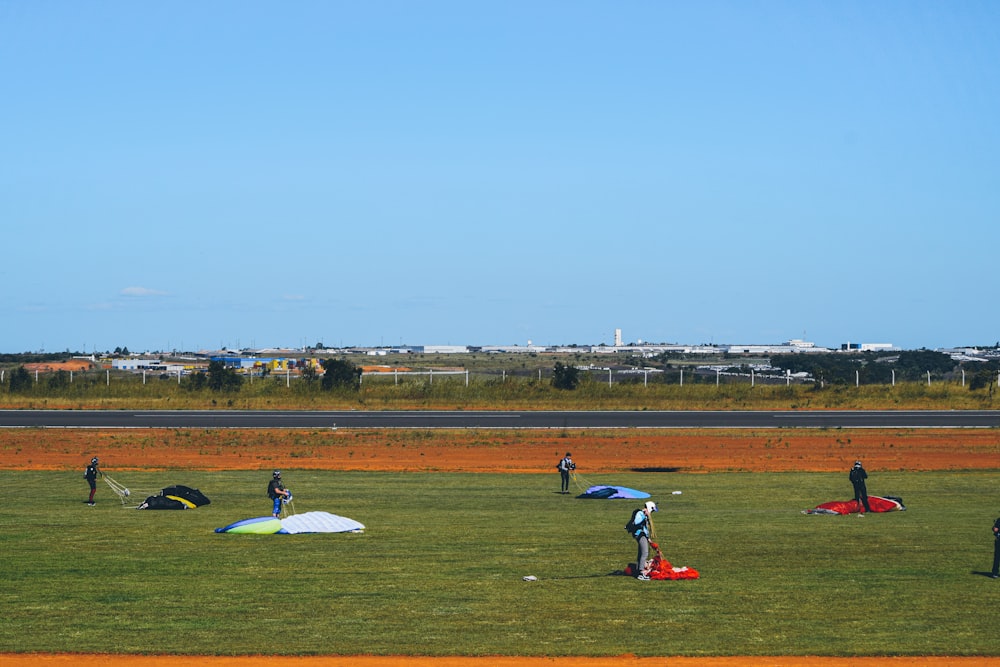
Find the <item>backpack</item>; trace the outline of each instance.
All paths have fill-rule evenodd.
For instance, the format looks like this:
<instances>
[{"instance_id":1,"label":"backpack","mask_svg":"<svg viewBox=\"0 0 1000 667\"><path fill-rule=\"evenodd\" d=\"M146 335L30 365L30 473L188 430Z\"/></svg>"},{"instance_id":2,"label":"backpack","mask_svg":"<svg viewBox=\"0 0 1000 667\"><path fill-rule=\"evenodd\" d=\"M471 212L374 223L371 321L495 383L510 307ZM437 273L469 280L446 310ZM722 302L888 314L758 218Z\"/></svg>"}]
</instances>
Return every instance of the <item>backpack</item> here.
<instances>
[{"instance_id":1,"label":"backpack","mask_svg":"<svg viewBox=\"0 0 1000 667\"><path fill-rule=\"evenodd\" d=\"M629 520L625 525L625 529L628 534L634 536L637 530L639 530L642 525L641 523L635 523L635 518L641 509L642 508L636 508L631 514Z\"/></svg>"}]
</instances>

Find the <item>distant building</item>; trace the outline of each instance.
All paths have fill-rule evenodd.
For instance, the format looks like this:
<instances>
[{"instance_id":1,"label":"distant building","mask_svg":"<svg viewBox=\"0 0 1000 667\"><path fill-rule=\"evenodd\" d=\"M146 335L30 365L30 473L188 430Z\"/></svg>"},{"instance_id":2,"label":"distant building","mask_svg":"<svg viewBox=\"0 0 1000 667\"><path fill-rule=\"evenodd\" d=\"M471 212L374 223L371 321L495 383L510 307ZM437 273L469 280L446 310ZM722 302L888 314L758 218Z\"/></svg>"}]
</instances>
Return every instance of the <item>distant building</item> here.
<instances>
[{"instance_id":1,"label":"distant building","mask_svg":"<svg viewBox=\"0 0 1000 667\"><path fill-rule=\"evenodd\" d=\"M164 366L163 362L157 358L123 358L121 359L112 359L111 364L112 369L123 371L162 370Z\"/></svg>"},{"instance_id":2,"label":"distant building","mask_svg":"<svg viewBox=\"0 0 1000 667\"><path fill-rule=\"evenodd\" d=\"M514 345L483 346L479 348L481 352L490 353L538 353L550 351L552 349L544 346L535 346L530 343L526 346L514 344ZM580 348L574 348L572 352L585 352L591 350L587 345Z\"/></svg>"},{"instance_id":3,"label":"distant building","mask_svg":"<svg viewBox=\"0 0 1000 667\"><path fill-rule=\"evenodd\" d=\"M856 351L863 352L870 351L874 352L883 351L893 351L898 350L890 343L852 343L848 342L841 345L841 351Z\"/></svg>"}]
</instances>

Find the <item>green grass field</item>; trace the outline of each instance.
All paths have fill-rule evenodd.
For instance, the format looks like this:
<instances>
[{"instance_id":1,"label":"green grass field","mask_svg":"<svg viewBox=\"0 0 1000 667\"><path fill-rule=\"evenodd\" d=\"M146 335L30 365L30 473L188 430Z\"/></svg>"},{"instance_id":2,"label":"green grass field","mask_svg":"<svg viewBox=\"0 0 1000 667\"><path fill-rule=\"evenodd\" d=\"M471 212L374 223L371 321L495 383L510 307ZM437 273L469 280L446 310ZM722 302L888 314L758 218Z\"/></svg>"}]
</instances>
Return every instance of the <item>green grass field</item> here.
<instances>
[{"instance_id":1,"label":"green grass field","mask_svg":"<svg viewBox=\"0 0 1000 667\"><path fill-rule=\"evenodd\" d=\"M366 534L267 536L214 534L214 529L240 519L270 513L263 492L268 476L259 472L130 472L112 476L131 487L136 501L175 482L202 489L213 504L196 510L155 512L124 509L106 486L99 487L97 507L83 505L87 486L78 473L0 473L6 506L0 525L3 623L0 627L0 650L204 654L638 655L1000 655L996 609L1000 600L1000 581L984 577L992 558L991 524L1000 511L999 473L872 473L869 487L874 494L902 496L909 511L865 517L805 516L800 510L851 495L845 474L617 474L589 479L651 491L663 510L655 516L660 545L672 563L701 571L699 581L643 582L611 574L634 558L634 543L621 529L636 501L594 501L556 494L558 475L344 473L285 470L285 482L295 492L297 511L325 510L365 522Z\"/></svg>"}]
</instances>

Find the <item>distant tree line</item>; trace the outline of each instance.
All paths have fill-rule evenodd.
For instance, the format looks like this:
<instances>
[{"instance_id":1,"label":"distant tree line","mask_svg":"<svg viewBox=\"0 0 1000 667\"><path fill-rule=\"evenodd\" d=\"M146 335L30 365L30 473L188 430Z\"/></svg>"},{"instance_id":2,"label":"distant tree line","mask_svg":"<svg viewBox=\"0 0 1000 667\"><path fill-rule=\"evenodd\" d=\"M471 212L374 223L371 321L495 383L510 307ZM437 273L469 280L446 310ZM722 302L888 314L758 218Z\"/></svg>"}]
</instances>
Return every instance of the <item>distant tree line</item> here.
<instances>
[{"instance_id":1,"label":"distant tree line","mask_svg":"<svg viewBox=\"0 0 1000 667\"><path fill-rule=\"evenodd\" d=\"M6 365L32 363L48 363L65 361L68 356L73 356L68 352L63 352L59 353L0 353L0 364Z\"/></svg>"},{"instance_id":2,"label":"distant tree line","mask_svg":"<svg viewBox=\"0 0 1000 667\"><path fill-rule=\"evenodd\" d=\"M817 386L862 384L869 385L925 381L929 375L936 380L954 380L964 371L965 384L971 391L993 386L1000 371L1000 359L994 358L984 362L957 362L948 354L927 350L844 353L802 353L774 355L768 360L771 367L785 373L806 374ZM314 386L323 391L358 391L361 385L362 368L344 359L329 358L321 361L322 376L314 365L300 363L300 371L304 387ZM208 391L229 394L239 392L248 378L221 360L212 360L205 370L199 370L184 378L181 387L192 392ZM21 365L5 371L6 378L0 387L12 393L28 393L41 386L56 390L77 382L97 384L94 374L81 374L78 381L65 370L37 375ZM556 389L571 391L593 381L589 373L574 365L557 361L552 369L550 385ZM629 368L658 367L664 370L671 368L676 355L665 353L652 359L630 356L623 360ZM64 354L29 355L34 362L51 362L65 360ZM750 375L751 368L745 361L732 365L736 373ZM635 375L619 381L625 384L646 383L649 377ZM29 363L25 355L0 355L0 361L13 358L22 363ZM698 383L705 381L693 372L689 381ZM667 383L667 375L651 380ZM126 352L120 348L115 352ZM165 373L161 378L169 379Z\"/></svg>"},{"instance_id":3,"label":"distant tree line","mask_svg":"<svg viewBox=\"0 0 1000 667\"><path fill-rule=\"evenodd\" d=\"M969 384L971 389L982 388L990 383L1000 368L1000 360L994 359L984 362L972 362L966 367L952 359L950 355L928 350L894 352L865 352L858 354L799 354L777 355L770 359L771 366L793 373L807 372L816 383L843 384L890 384L894 379L898 382L922 382L930 372L932 378L953 378L963 370L972 371Z\"/></svg>"},{"instance_id":4,"label":"distant tree line","mask_svg":"<svg viewBox=\"0 0 1000 667\"><path fill-rule=\"evenodd\" d=\"M206 369L197 371L185 378L182 387L193 392L207 390L220 393L237 393L242 388L245 378L233 368L218 360L212 360ZM355 390L359 389L362 369L349 361L336 359L326 359L320 363L325 372L319 379L319 388L324 391L339 389ZM9 393L26 393L32 391L38 384L35 373L29 372L23 365L7 371L4 383ZM56 389L69 386L71 381L70 374L62 369L53 373L44 374L44 386L50 389ZM315 368L306 366L302 370L302 376L308 383L314 383L319 376ZM53 361L64 358L63 354L56 359L45 361Z\"/></svg>"},{"instance_id":5,"label":"distant tree line","mask_svg":"<svg viewBox=\"0 0 1000 667\"><path fill-rule=\"evenodd\" d=\"M231 393L240 391L245 378L233 368L226 365L221 361L212 360L206 371L199 371L191 375L187 387L193 391L199 391L206 388L215 392ZM325 359L320 363L324 371L319 384L321 390L328 391L339 388L359 389L362 369L349 361L336 359ZM302 370L302 377L311 384L317 380L318 373L313 366L305 366Z\"/></svg>"}]
</instances>

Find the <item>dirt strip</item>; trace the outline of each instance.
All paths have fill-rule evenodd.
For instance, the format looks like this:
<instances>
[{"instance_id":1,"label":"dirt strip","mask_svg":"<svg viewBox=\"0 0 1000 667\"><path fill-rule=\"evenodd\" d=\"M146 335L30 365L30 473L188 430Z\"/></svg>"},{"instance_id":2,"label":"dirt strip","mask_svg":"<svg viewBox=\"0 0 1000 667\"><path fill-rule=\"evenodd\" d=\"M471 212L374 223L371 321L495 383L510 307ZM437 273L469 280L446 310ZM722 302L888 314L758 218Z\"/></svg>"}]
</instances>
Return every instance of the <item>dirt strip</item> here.
<instances>
[{"instance_id":1,"label":"dirt strip","mask_svg":"<svg viewBox=\"0 0 1000 667\"><path fill-rule=\"evenodd\" d=\"M847 472L855 459L863 459L868 471L979 470L1000 468L1000 430L777 430L717 431L706 429L687 431L538 431L532 430L486 431L340 430L336 431L131 429L125 430L29 429L5 431L0 439L0 470L81 470L95 454L105 470L150 469L255 470L274 468L354 471L386 471L554 473L557 461L570 450L581 475L626 470L673 472L739 471L744 472Z\"/></svg>"}]
</instances>

